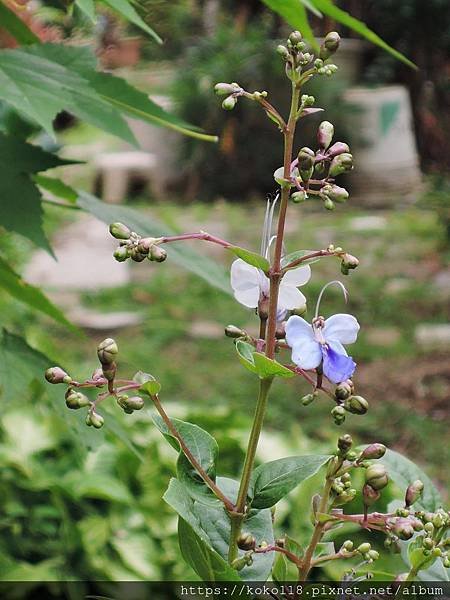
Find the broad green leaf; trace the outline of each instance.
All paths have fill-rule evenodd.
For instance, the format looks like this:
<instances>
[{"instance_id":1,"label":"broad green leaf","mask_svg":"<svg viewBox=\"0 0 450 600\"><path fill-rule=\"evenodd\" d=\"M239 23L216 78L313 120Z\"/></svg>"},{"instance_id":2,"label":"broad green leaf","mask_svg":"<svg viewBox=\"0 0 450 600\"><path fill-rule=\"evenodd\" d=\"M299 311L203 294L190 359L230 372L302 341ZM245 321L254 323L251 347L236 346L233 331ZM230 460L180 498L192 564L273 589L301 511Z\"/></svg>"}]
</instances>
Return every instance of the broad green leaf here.
<instances>
[{"instance_id":1,"label":"broad green leaf","mask_svg":"<svg viewBox=\"0 0 450 600\"><path fill-rule=\"evenodd\" d=\"M256 468L253 473L251 487L252 507L260 509L265 508L269 508L275 504L303 481L315 474L329 459L330 455L308 455L304 456L297 456L280 459L263 464Z\"/></svg>"},{"instance_id":2,"label":"broad green leaf","mask_svg":"<svg viewBox=\"0 0 450 600\"><path fill-rule=\"evenodd\" d=\"M254 347L247 342L238 339L236 342L235 347L240 361L243 366L253 373L257 372L254 362L253 356L254 352Z\"/></svg>"},{"instance_id":3,"label":"broad green leaf","mask_svg":"<svg viewBox=\"0 0 450 600\"><path fill-rule=\"evenodd\" d=\"M284 256L281 262L282 267L285 268L289 264L309 254L314 251L308 250L299 250ZM299 265L292 268L297 268L301 266L312 264L321 259L318 258L311 258L313 259L308 259L303 262Z\"/></svg>"},{"instance_id":4,"label":"broad green leaf","mask_svg":"<svg viewBox=\"0 0 450 600\"><path fill-rule=\"evenodd\" d=\"M287 560L285 556L280 553L276 553L276 556L272 570L272 578L277 584L281 584L287 580Z\"/></svg>"},{"instance_id":5,"label":"broad green leaf","mask_svg":"<svg viewBox=\"0 0 450 600\"><path fill-rule=\"evenodd\" d=\"M24 45L38 43L40 40L14 12L2 2L0 0L0 27L8 31L20 44Z\"/></svg>"},{"instance_id":6,"label":"broad green leaf","mask_svg":"<svg viewBox=\"0 0 450 600\"><path fill-rule=\"evenodd\" d=\"M372 43L378 46L396 58L412 68L417 68L414 64L402 54L393 48L362 22L336 6L332 0L309 0L315 9L328 16L357 33ZM300 30L304 29L305 21L301 11L304 10L304 6L299 5L299 0L261 0L271 9L282 17L293 27ZM308 33L308 38L310 34L306 30L305 35Z\"/></svg>"},{"instance_id":7,"label":"broad green leaf","mask_svg":"<svg viewBox=\"0 0 450 600\"><path fill-rule=\"evenodd\" d=\"M38 184L40 187L49 192L53 195L68 201L72 203L76 202L78 195L76 191L71 187L66 184L61 180L56 178L39 175L35 175L33 178L34 182Z\"/></svg>"},{"instance_id":8,"label":"broad green leaf","mask_svg":"<svg viewBox=\"0 0 450 600\"><path fill-rule=\"evenodd\" d=\"M112 535L109 541L120 557L127 568L136 573L143 579L148 581L157 579L158 575L158 570L155 564L158 554L158 550L155 546L155 543L151 536L146 533L137 532L128 530L120 533L120 535Z\"/></svg>"},{"instance_id":9,"label":"broad green leaf","mask_svg":"<svg viewBox=\"0 0 450 600\"><path fill-rule=\"evenodd\" d=\"M399 453L388 449L386 453L379 461L386 466L390 479L400 491L403 496L408 486L416 480L421 480L424 484L424 488L422 496L414 505L415 508L433 512L444 505L439 492L430 479L417 465Z\"/></svg>"},{"instance_id":10,"label":"broad green leaf","mask_svg":"<svg viewBox=\"0 0 450 600\"><path fill-rule=\"evenodd\" d=\"M286 548L296 556L301 558L304 554L304 548L299 542L288 535L285 535L285 540Z\"/></svg>"},{"instance_id":11,"label":"broad green leaf","mask_svg":"<svg viewBox=\"0 0 450 600\"><path fill-rule=\"evenodd\" d=\"M42 293L40 289L26 283L0 256L0 287L16 299L28 305L32 308L45 314L61 324L75 331L76 329L65 317L63 313Z\"/></svg>"},{"instance_id":12,"label":"broad green leaf","mask_svg":"<svg viewBox=\"0 0 450 600\"><path fill-rule=\"evenodd\" d=\"M131 505L133 501L133 497L125 485L119 479L109 475L97 472L95 473L88 473L84 471L76 471L68 474L61 482L62 488L71 496L75 499L87 498L91 498L110 501L124 504Z\"/></svg>"},{"instance_id":13,"label":"broad green leaf","mask_svg":"<svg viewBox=\"0 0 450 600\"><path fill-rule=\"evenodd\" d=\"M95 23L96 21L95 5L94 0L76 0L76 4L83 13L89 18L91 22Z\"/></svg>"},{"instance_id":14,"label":"broad green leaf","mask_svg":"<svg viewBox=\"0 0 450 600\"><path fill-rule=\"evenodd\" d=\"M294 373L283 365L274 360L267 357L263 354L258 352L253 352L253 359L256 371L258 373L259 377L263 379L276 376L286 378L293 377Z\"/></svg>"},{"instance_id":15,"label":"broad green leaf","mask_svg":"<svg viewBox=\"0 0 450 600\"><path fill-rule=\"evenodd\" d=\"M180 435L189 450L203 469L211 478L214 482L216 473L216 463L219 449L216 441L211 435L196 425L176 419L171 419L172 424ZM186 489L192 497L202 502L215 506L221 506L220 500L218 500L210 489L203 481L196 470L191 464L184 454L181 451L177 463L177 475L181 483L185 485ZM154 423L169 442L177 451L180 451L178 442L168 429L162 418L158 414L153 417Z\"/></svg>"},{"instance_id":16,"label":"broad green leaf","mask_svg":"<svg viewBox=\"0 0 450 600\"><path fill-rule=\"evenodd\" d=\"M43 213L41 203L41 195L30 175L63 165L71 164L73 162L61 159L57 156L44 151L40 147L29 144L15 137L0 133L0 225L7 229L23 235L39 246L52 253L42 226Z\"/></svg>"},{"instance_id":17,"label":"broad green leaf","mask_svg":"<svg viewBox=\"0 0 450 600\"><path fill-rule=\"evenodd\" d=\"M79 192L78 205L83 209L107 224L118 221L124 223L141 235L155 237L174 235L174 232L154 218L132 208L104 203L93 196L84 192ZM177 264L203 278L211 285L231 295L228 273L220 266L207 257L199 254L182 243L171 243L168 249L168 260L173 259ZM106 228L104 235L108 235Z\"/></svg>"},{"instance_id":18,"label":"broad green leaf","mask_svg":"<svg viewBox=\"0 0 450 600\"><path fill-rule=\"evenodd\" d=\"M401 556L405 564L410 570L412 566L416 567L422 565L416 578L421 581L425 581L446 582L450 581L450 575L448 569L444 568L441 560L437 560L431 555L427 557L423 555L422 546L423 534L415 534L414 538L407 542L400 540Z\"/></svg>"},{"instance_id":19,"label":"broad green leaf","mask_svg":"<svg viewBox=\"0 0 450 600\"><path fill-rule=\"evenodd\" d=\"M35 45L13 50L1 50L0 55L0 97L16 109L35 121L52 135L53 131L52 121L60 111L67 110L95 126L121 138L130 143L135 144L135 139L128 125L118 110L97 94L84 76L78 72L81 65L89 64L90 70L95 71L96 59L88 48L55 44L35 44Z\"/></svg>"},{"instance_id":20,"label":"broad green leaf","mask_svg":"<svg viewBox=\"0 0 450 600\"><path fill-rule=\"evenodd\" d=\"M259 254L237 246L230 246L229 250L248 264L262 270L262 271L266 272L270 269L270 264L268 260Z\"/></svg>"},{"instance_id":21,"label":"broad green leaf","mask_svg":"<svg viewBox=\"0 0 450 600\"><path fill-rule=\"evenodd\" d=\"M157 35L155 31L146 24L136 11L132 5L132 3L127 0L103 0L105 4L109 6L117 12L126 19L147 33L152 37L159 43L163 43L162 42L161 38Z\"/></svg>"}]
</instances>

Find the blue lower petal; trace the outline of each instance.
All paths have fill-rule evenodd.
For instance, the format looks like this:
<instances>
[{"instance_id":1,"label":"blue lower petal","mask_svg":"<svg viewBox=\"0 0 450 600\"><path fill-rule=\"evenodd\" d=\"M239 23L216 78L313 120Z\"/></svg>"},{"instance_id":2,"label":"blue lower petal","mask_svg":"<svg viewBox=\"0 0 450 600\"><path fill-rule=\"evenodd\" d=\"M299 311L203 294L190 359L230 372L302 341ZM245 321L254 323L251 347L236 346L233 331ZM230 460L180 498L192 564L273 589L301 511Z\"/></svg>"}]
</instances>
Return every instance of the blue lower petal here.
<instances>
[{"instance_id":1,"label":"blue lower petal","mask_svg":"<svg viewBox=\"0 0 450 600\"><path fill-rule=\"evenodd\" d=\"M330 346L321 346L323 358L323 372L328 379L334 383L339 383L351 377L355 371L356 365L352 358L352 357L337 353Z\"/></svg>"}]
</instances>

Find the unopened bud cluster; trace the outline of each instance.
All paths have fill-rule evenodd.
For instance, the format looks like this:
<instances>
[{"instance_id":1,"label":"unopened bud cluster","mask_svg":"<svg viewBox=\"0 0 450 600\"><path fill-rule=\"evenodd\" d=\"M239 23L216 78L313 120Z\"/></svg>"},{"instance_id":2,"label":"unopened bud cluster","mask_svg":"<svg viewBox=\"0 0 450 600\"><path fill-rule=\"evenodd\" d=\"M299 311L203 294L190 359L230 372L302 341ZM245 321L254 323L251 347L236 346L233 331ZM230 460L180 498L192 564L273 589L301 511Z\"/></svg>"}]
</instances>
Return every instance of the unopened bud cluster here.
<instances>
[{"instance_id":1,"label":"unopened bud cluster","mask_svg":"<svg viewBox=\"0 0 450 600\"><path fill-rule=\"evenodd\" d=\"M340 425L344 423L347 413L359 415L363 415L367 413L369 405L366 399L359 395L354 394L355 389L352 379L345 380L337 385L334 392L337 405L332 409L331 414L336 424Z\"/></svg>"},{"instance_id":2,"label":"unopened bud cluster","mask_svg":"<svg viewBox=\"0 0 450 600\"><path fill-rule=\"evenodd\" d=\"M166 251L158 245L161 241L161 238L142 237L122 223L114 223L109 226L109 230L112 236L120 241L119 246L115 251L113 255L118 262L123 262L130 258L136 262L141 262L146 259L157 262L163 262L167 257Z\"/></svg>"}]
</instances>

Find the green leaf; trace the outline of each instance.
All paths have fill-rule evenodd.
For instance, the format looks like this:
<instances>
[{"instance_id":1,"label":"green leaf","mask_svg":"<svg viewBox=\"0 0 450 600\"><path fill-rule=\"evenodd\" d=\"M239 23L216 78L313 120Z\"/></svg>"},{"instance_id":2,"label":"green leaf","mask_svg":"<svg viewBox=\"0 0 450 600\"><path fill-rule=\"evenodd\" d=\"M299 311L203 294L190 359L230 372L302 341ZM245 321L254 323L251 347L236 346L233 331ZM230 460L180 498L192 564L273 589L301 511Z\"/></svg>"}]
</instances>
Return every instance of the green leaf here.
<instances>
[{"instance_id":1,"label":"green leaf","mask_svg":"<svg viewBox=\"0 0 450 600\"><path fill-rule=\"evenodd\" d=\"M60 158L43 150L39 146L34 146L14 137L0 133L0 225L10 230L20 234L51 253L50 247L42 226L43 211L41 204L41 194L29 175L63 165L73 164L71 162Z\"/></svg>"},{"instance_id":2,"label":"green leaf","mask_svg":"<svg viewBox=\"0 0 450 600\"><path fill-rule=\"evenodd\" d=\"M13 50L1 50L0 55L0 97L16 109L35 121L49 133L53 134L52 121L60 111L67 110L95 126L121 138L130 143L135 144L135 139L128 125L118 110L107 101L100 97L79 70L95 72L96 64L95 57L88 48L55 44L35 44L35 45Z\"/></svg>"},{"instance_id":3,"label":"green leaf","mask_svg":"<svg viewBox=\"0 0 450 600\"><path fill-rule=\"evenodd\" d=\"M268 260L259 254L237 246L232 246L228 249L248 264L262 270L263 272L267 272L270 268L270 264Z\"/></svg>"},{"instance_id":4,"label":"green leaf","mask_svg":"<svg viewBox=\"0 0 450 600\"><path fill-rule=\"evenodd\" d=\"M281 584L287 580L287 560L284 555L280 553L277 553L272 570L272 578L277 584Z\"/></svg>"},{"instance_id":5,"label":"green leaf","mask_svg":"<svg viewBox=\"0 0 450 600\"><path fill-rule=\"evenodd\" d=\"M284 256L281 261L281 265L284 269L289 264L309 254L314 251L308 250L299 250ZM306 260L299 265L292 268L297 268L301 266L312 264L319 261L319 258L312 258Z\"/></svg>"},{"instance_id":6,"label":"green leaf","mask_svg":"<svg viewBox=\"0 0 450 600\"><path fill-rule=\"evenodd\" d=\"M322 542L318 543L315 550L313 555L315 559L322 556L331 555L335 553L336 551L334 542L330 541L326 542Z\"/></svg>"},{"instance_id":7,"label":"green leaf","mask_svg":"<svg viewBox=\"0 0 450 600\"><path fill-rule=\"evenodd\" d=\"M304 456L297 456L280 459L266 463L256 468L253 473L251 486L252 506L259 509L272 507L275 504L303 481L307 479L313 475L330 459L330 455L308 455Z\"/></svg>"},{"instance_id":8,"label":"green leaf","mask_svg":"<svg viewBox=\"0 0 450 600\"><path fill-rule=\"evenodd\" d=\"M96 21L95 5L94 0L76 0L76 4L83 13L89 18L92 23L95 23Z\"/></svg>"},{"instance_id":9,"label":"green leaf","mask_svg":"<svg viewBox=\"0 0 450 600\"><path fill-rule=\"evenodd\" d=\"M242 340L237 340L235 346L240 361L243 366L253 373L256 373L262 379L278 376L281 377L292 377L294 373L276 361L267 357L263 354L255 351L254 347L250 344Z\"/></svg>"},{"instance_id":10,"label":"green leaf","mask_svg":"<svg viewBox=\"0 0 450 600\"><path fill-rule=\"evenodd\" d=\"M66 184L61 180L56 178L39 175L35 175L32 179L42 188L49 192L53 195L68 201L72 203L75 203L78 197L77 192L71 187Z\"/></svg>"},{"instance_id":11,"label":"green leaf","mask_svg":"<svg viewBox=\"0 0 450 600\"><path fill-rule=\"evenodd\" d=\"M126 486L118 479L112 476L102 473L88 473L85 471L78 471L69 473L62 481L62 488L75 499L87 498L91 498L110 501L128 505L132 504L133 498Z\"/></svg>"},{"instance_id":12,"label":"green leaf","mask_svg":"<svg viewBox=\"0 0 450 600\"><path fill-rule=\"evenodd\" d=\"M147 33L157 41L158 43L162 43L161 38L157 35L155 31L147 25L139 15L134 8L131 3L126 0L103 0L105 4L106 4L126 19Z\"/></svg>"},{"instance_id":13,"label":"green leaf","mask_svg":"<svg viewBox=\"0 0 450 600\"><path fill-rule=\"evenodd\" d=\"M40 289L28 284L0 257L0 287L16 299L45 314L61 324L76 332L77 328L68 321L60 310L42 293Z\"/></svg>"},{"instance_id":14,"label":"green leaf","mask_svg":"<svg viewBox=\"0 0 450 600\"><path fill-rule=\"evenodd\" d=\"M207 432L196 425L176 419L171 419L172 424L180 435L189 450L200 465L214 482L216 473L216 464L219 450L216 440ZM154 423L169 442L180 453L177 463L177 475L179 479L191 496L201 502L214 506L221 506L221 503L201 478L198 473L180 449L178 441L171 433L163 420L158 414L153 417Z\"/></svg>"},{"instance_id":15,"label":"green leaf","mask_svg":"<svg viewBox=\"0 0 450 600\"><path fill-rule=\"evenodd\" d=\"M101 201L91 195L80 191L77 205L107 224L114 222L123 222L136 232L146 236L157 237L175 235L172 231L154 218L143 214L139 211L128 207L108 204ZM168 260L173 259L177 264L201 277L211 285L231 295L231 289L229 283L229 275L224 269L206 256L200 255L182 243L171 243L168 252Z\"/></svg>"},{"instance_id":16,"label":"green leaf","mask_svg":"<svg viewBox=\"0 0 450 600\"><path fill-rule=\"evenodd\" d=\"M424 484L424 488L422 496L414 505L415 508L433 512L443 505L442 497L439 492L430 479L417 465L399 453L388 449L386 453L380 460L386 467L391 481L398 487L403 497L407 487L416 480L421 480Z\"/></svg>"},{"instance_id":17,"label":"green leaf","mask_svg":"<svg viewBox=\"0 0 450 600\"><path fill-rule=\"evenodd\" d=\"M9 32L20 44L24 45L36 43L39 43L40 40L13 11L2 2L0 2L0 26Z\"/></svg>"},{"instance_id":18,"label":"green leaf","mask_svg":"<svg viewBox=\"0 0 450 600\"><path fill-rule=\"evenodd\" d=\"M142 384L138 391L149 396L154 396L159 393L160 389L161 389L161 385L158 381L154 380L148 380L148 381Z\"/></svg>"}]
</instances>

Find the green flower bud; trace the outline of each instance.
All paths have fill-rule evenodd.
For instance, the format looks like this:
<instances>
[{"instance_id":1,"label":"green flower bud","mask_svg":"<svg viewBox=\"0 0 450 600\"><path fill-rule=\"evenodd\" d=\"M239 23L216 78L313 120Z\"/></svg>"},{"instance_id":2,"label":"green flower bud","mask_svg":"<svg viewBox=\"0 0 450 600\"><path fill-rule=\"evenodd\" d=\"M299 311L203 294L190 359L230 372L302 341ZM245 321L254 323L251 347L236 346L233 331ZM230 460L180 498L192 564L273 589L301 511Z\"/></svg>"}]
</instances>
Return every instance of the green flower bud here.
<instances>
[{"instance_id":1,"label":"green flower bud","mask_svg":"<svg viewBox=\"0 0 450 600\"><path fill-rule=\"evenodd\" d=\"M436 547L435 547L432 552L433 556L438 557L438 558L442 556L442 550L440 548Z\"/></svg>"},{"instance_id":2,"label":"green flower bud","mask_svg":"<svg viewBox=\"0 0 450 600\"><path fill-rule=\"evenodd\" d=\"M305 94L301 96L301 104L305 107L310 107L314 105L315 101L315 97L310 95Z\"/></svg>"},{"instance_id":3,"label":"green flower bud","mask_svg":"<svg viewBox=\"0 0 450 600\"><path fill-rule=\"evenodd\" d=\"M324 202L324 206L327 210L331 210L330 211L335 209L335 205L334 203L330 198L326 197L325 196Z\"/></svg>"},{"instance_id":4,"label":"green flower bud","mask_svg":"<svg viewBox=\"0 0 450 600\"><path fill-rule=\"evenodd\" d=\"M354 256L350 254L346 253L342 256L342 259L341 266L346 269L348 270L357 268L359 264L359 259Z\"/></svg>"},{"instance_id":5,"label":"green flower bud","mask_svg":"<svg viewBox=\"0 0 450 600\"><path fill-rule=\"evenodd\" d=\"M290 197L293 203L301 203L305 201L308 197L306 192L304 191L295 191Z\"/></svg>"},{"instance_id":6,"label":"green flower bud","mask_svg":"<svg viewBox=\"0 0 450 600\"><path fill-rule=\"evenodd\" d=\"M296 46L297 44L302 42L303 38L302 34L299 31L295 30L297 31L293 31L289 36L289 40L293 46Z\"/></svg>"},{"instance_id":7,"label":"green flower bud","mask_svg":"<svg viewBox=\"0 0 450 600\"><path fill-rule=\"evenodd\" d=\"M319 55L320 59L325 60L329 58L333 54L337 51L340 41L340 35L336 32L329 32L326 36L323 42L320 47Z\"/></svg>"},{"instance_id":8,"label":"green flower bud","mask_svg":"<svg viewBox=\"0 0 450 600\"><path fill-rule=\"evenodd\" d=\"M45 371L45 378L49 383L54 384L64 383L68 384L73 380L64 370L59 367L51 367Z\"/></svg>"},{"instance_id":9,"label":"green flower bud","mask_svg":"<svg viewBox=\"0 0 450 600\"><path fill-rule=\"evenodd\" d=\"M410 484L407 489L405 496L405 506L409 507L417 501L421 497L424 487L423 481L417 480Z\"/></svg>"},{"instance_id":10,"label":"green flower bud","mask_svg":"<svg viewBox=\"0 0 450 600\"><path fill-rule=\"evenodd\" d=\"M66 405L68 408L76 410L76 409L80 408L79 403L78 395L80 395L72 388L70 388L66 391L65 396L65 401Z\"/></svg>"},{"instance_id":11,"label":"green flower bud","mask_svg":"<svg viewBox=\"0 0 450 600\"><path fill-rule=\"evenodd\" d=\"M315 154L313 150L307 147L300 148L298 155L298 164L299 170L308 170L314 166L315 158Z\"/></svg>"},{"instance_id":12,"label":"green flower bud","mask_svg":"<svg viewBox=\"0 0 450 600\"><path fill-rule=\"evenodd\" d=\"M362 492L363 492L363 499L364 503L366 506L370 506L376 502L380 497L380 492L371 487L372 486L368 484L364 484Z\"/></svg>"},{"instance_id":13,"label":"green flower bud","mask_svg":"<svg viewBox=\"0 0 450 600\"><path fill-rule=\"evenodd\" d=\"M449 558L445 558L443 561L443 566L446 568L450 568L450 560Z\"/></svg>"},{"instance_id":14,"label":"green flower bud","mask_svg":"<svg viewBox=\"0 0 450 600\"><path fill-rule=\"evenodd\" d=\"M245 331L233 325L228 325L225 329L225 334L227 337L234 338L238 338L243 337L246 335Z\"/></svg>"},{"instance_id":15,"label":"green flower bud","mask_svg":"<svg viewBox=\"0 0 450 600\"><path fill-rule=\"evenodd\" d=\"M351 540L347 540L343 543L342 548L348 552L352 552L354 547L354 545L352 541Z\"/></svg>"},{"instance_id":16,"label":"green flower bud","mask_svg":"<svg viewBox=\"0 0 450 600\"><path fill-rule=\"evenodd\" d=\"M285 46L281 45L278 45L276 49L276 51L284 60L288 60L290 56L290 54L288 50Z\"/></svg>"},{"instance_id":17,"label":"green flower bud","mask_svg":"<svg viewBox=\"0 0 450 600\"><path fill-rule=\"evenodd\" d=\"M329 188L326 192L322 189L326 195L330 197L334 202L341 203L345 202L349 197L349 193L345 188L335 185L329 185L328 188Z\"/></svg>"},{"instance_id":18,"label":"green flower bud","mask_svg":"<svg viewBox=\"0 0 450 600\"><path fill-rule=\"evenodd\" d=\"M130 397L127 401L127 407L132 409L133 410L141 410L144 406L144 399L138 396L132 396L134 397Z\"/></svg>"},{"instance_id":19,"label":"green flower bud","mask_svg":"<svg viewBox=\"0 0 450 600\"><path fill-rule=\"evenodd\" d=\"M130 228L123 224L119 222L110 224L109 229L110 234L115 238L121 240L128 240L132 232Z\"/></svg>"},{"instance_id":20,"label":"green flower bud","mask_svg":"<svg viewBox=\"0 0 450 600\"><path fill-rule=\"evenodd\" d=\"M342 424L345 420L345 409L341 406L337 406L332 409L331 414L336 424L338 425Z\"/></svg>"},{"instance_id":21,"label":"green flower bud","mask_svg":"<svg viewBox=\"0 0 450 600\"><path fill-rule=\"evenodd\" d=\"M333 158L344 153L350 153L350 149L348 145L346 143L340 142L335 142L328 150L326 154L327 154L328 157Z\"/></svg>"},{"instance_id":22,"label":"green flower bud","mask_svg":"<svg viewBox=\"0 0 450 600\"><path fill-rule=\"evenodd\" d=\"M379 559L379 554L377 551L373 550L369 550L367 553L368 558L374 561Z\"/></svg>"},{"instance_id":23,"label":"green flower bud","mask_svg":"<svg viewBox=\"0 0 450 600\"><path fill-rule=\"evenodd\" d=\"M363 397L359 396L351 396L344 401L344 409L353 414L363 415L367 412L369 405L367 401Z\"/></svg>"},{"instance_id":24,"label":"green flower bud","mask_svg":"<svg viewBox=\"0 0 450 600\"><path fill-rule=\"evenodd\" d=\"M98 429L100 429L104 424L104 418L99 414L95 412L92 412L90 416L91 425Z\"/></svg>"},{"instance_id":25,"label":"green flower bud","mask_svg":"<svg viewBox=\"0 0 450 600\"><path fill-rule=\"evenodd\" d=\"M149 238L142 238L137 246L137 251L141 254L146 256L153 247L158 240L157 238L147 237Z\"/></svg>"},{"instance_id":26,"label":"green flower bud","mask_svg":"<svg viewBox=\"0 0 450 600\"><path fill-rule=\"evenodd\" d=\"M432 522L427 522L426 524L425 522L424 529L425 531L432 534L434 531L434 526Z\"/></svg>"},{"instance_id":27,"label":"green flower bud","mask_svg":"<svg viewBox=\"0 0 450 600\"><path fill-rule=\"evenodd\" d=\"M113 338L107 338L98 345L97 350L97 355L99 360L102 365L109 365L113 363L118 353L118 348L117 344Z\"/></svg>"},{"instance_id":28,"label":"green flower bud","mask_svg":"<svg viewBox=\"0 0 450 600\"><path fill-rule=\"evenodd\" d=\"M344 153L337 156L332 160L330 165L329 174L331 177L335 177L345 172L349 171L353 169L353 156L349 153Z\"/></svg>"},{"instance_id":29,"label":"green flower bud","mask_svg":"<svg viewBox=\"0 0 450 600\"><path fill-rule=\"evenodd\" d=\"M353 441L351 435L347 434L340 436L338 440L338 449L343 453L347 453L353 445Z\"/></svg>"},{"instance_id":30,"label":"green flower bud","mask_svg":"<svg viewBox=\"0 0 450 600\"><path fill-rule=\"evenodd\" d=\"M423 547L429 550L433 549L434 545L434 543L433 539L429 537L425 537L422 543Z\"/></svg>"},{"instance_id":31,"label":"green flower bud","mask_svg":"<svg viewBox=\"0 0 450 600\"><path fill-rule=\"evenodd\" d=\"M341 400L345 400L350 397L352 393L352 389L350 385L346 382L341 382L335 389L335 396L336 398Z\"/></svg>"},{"instance_id":32,"label":"green flower bud","mask_svg":"<svg viewBox=\"0 0 450 600\"><path fill-rule=\"evenodd\" d=\"M367 542L360 544L357 548L357 552L361 554L367 554L370 550L371 552L371 544Z\"/></svg>"},{"instance_id":33,"label":"green flower bud","mask_svg":"<svg viewBox=\"0 0 450 600\"><path fill-rule=\"evenodd\" d=\"M141 262L146 259L146 254L139 252L138 247L137 247L130 249L129 254L130 258L135 262Z\"/></svg>"},{"instance_id":34,"label":"green flower bud","mask_svg":"<svg viewBox=\"0 0 450 600\"><path fill-rule=\"evenodd\" d=\"M355 488L350 488L342 491L335 500L334 503L335 506L340 506L347 503L353 501L356 496L357 492Z\"/></svg>"},{"instance_id":35,"label":"green flower bud","mask_svg":"<svg viewBox=\"0 0 450 600\"><path fill-rule=\"evenodd\" d=\"M85 419L85 422L87 426L92 426L91 414L88 412Z\"/></svg>"},{"instance_id":36,"label":"green flower bud","mask_svg":"<svg viewBox=\"0 0 450 600\"><path fill-rule=\"evenodd\" d=\"M250 550L255 548L256 541L253 535L247 532L247 533L244 532L238 537L237 542L237 546L242 550Z\"/></svg>"},{"instance_id":37,"label":"green flower bud","mask_svg":"<svg viewBox=\"0 0 450 600\"><path fill-rule=\"evenodd\" d=\"M383 457L386 452L387 448L383 444L377 443L373 443L365 448L361 454L359 458L360 461L366 460L377 459Z\"/></svg>"},{"instance_id":38,"label":"green flower bud","mask_svg":"<svg viewBox=\"0 0 450 600\"><path fill-rule=\"evenodd\" d=\"M123 262L127 260L129 257L128 248L125 246L121 246L114 251L113 256L115 260L119 262Z\"/></svg>"},{"instance_id":39,"label":"green flower bud","mask_svg":"<svg viewBox=\"0 0 450 600\"><path fill-rule=\"evenodd\" d=\"M222 103L222 108L225 110L229 110L227 111L233 110L237 103L237 98L234 96L228 96L228 97L224 99Z\"/></svg>"},{"instance_id":40,"label":"green flower bud","mask_svg":"<svg viewBox=\"0 0 450 600\"><path fill-rule=\"evenodd\" d=\"M319 124L317 135L317 139L319 147L323 150L326 150L330 146L334 133L334 128L333 124L328 121L324 121Z\"/></svg>"},{"instance_id":41,"label":"green flower bud","mask_svg":"<svg viewBox=\"0 0 450 600\"><path fill-rule=\"evenodd\" d=\"M324 61L322 59L318 58L314 61L314 66L316 69L323 68L324 65Z\"/></svg>"},{"instance_id":42,"label":"green flower bud","mask_svg":"<svg viewBox=\"0 0 450 600\"><path fill-rule=\"evenodd\" d=\"M436 513L432 521L432 524L437 528L439 528L443 526L444 524L444 519L442 515L438 513Z\"/></svg>"},{"instance_id":43,"label":"green flower bud","mask_svg":"<svg viewBox=\"0 0 450 600\"><path fill-rule=\"evenodd\" d=\"M225 95L227 95L235 93L240 89L239 85L235 83L218 83L214 86L214 90L216 94L220 96Z\"/></svg>"},{"instance_id":44,"label":"green flower bud","mask_svg":"<svg viewBox=\"0 0 450 600\"><path fill-rule=\"evenodd\" d=\"M312 393L306 395L301 398L301 403L303 406L307 406L313 402L315 400L316 396Z\"/></svg>"},{"instance_id":45,"label":"green flower bud","mask_svg":"<svg viewBox=\"0 0 450 600\"><path fill-rule=\"evenodd\" d=\"M151 261L159 262L163 262L166 260L167 256L167 252L162 248L156 245L151 247L148 255L148 259Z\"/></svg>"},{"instance_id":46,"label":"green flower bud","mask_svg":"<svg viewBox=\"0 0 450 600\"><path fill-rule=\"evenodd\" d=\"M365 472L365 480L367 484L377 491L383 489L387 485L389 480L386 468L383 464L373 464L368 467Z\"/></svg>"}]
</instances>

